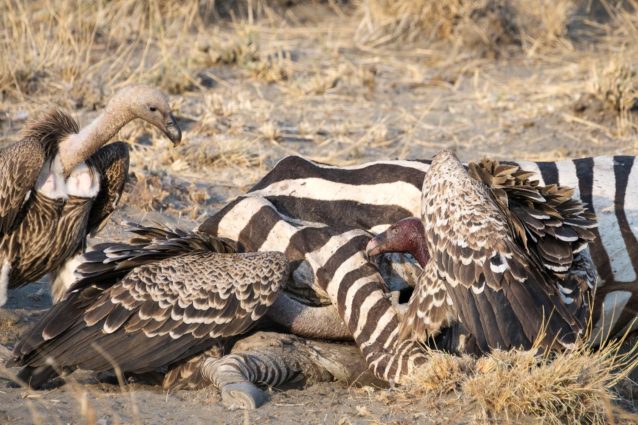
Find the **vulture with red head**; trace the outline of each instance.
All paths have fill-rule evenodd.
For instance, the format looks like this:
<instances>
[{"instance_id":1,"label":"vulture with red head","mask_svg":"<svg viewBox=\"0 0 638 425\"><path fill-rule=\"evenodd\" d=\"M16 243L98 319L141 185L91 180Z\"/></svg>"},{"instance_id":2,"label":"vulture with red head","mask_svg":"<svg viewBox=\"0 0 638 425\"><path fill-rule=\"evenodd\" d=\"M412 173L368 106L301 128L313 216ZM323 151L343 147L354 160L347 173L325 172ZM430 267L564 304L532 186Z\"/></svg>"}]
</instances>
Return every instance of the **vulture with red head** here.
<instances>
[{"instance_id":1,"label":"vulture with red head","mask_svg":"<svg viewBox=\"0 0 638 425\"><path fill-rule=\"evenodd\" d=\"M485 352L495 348L531 348L536 341L545 347L569 347L583 330L588 316L591 295L596 281L596 273L586 248L595 235L589 229L596 226L595 218L581 202L572 198L573 189L555 185L541 186L532 173L521 170L519 166L487 160L464 167L453 153L445 151L435 156L424 180L421 219L411 218L397 223L370 241L367 252L372 256L387 251L409 251L421 265L423 270L401 325L401 335L424 340L440 333L442 329L461 324L475 345L474 351Z\"/></svg>"}]
</instances>

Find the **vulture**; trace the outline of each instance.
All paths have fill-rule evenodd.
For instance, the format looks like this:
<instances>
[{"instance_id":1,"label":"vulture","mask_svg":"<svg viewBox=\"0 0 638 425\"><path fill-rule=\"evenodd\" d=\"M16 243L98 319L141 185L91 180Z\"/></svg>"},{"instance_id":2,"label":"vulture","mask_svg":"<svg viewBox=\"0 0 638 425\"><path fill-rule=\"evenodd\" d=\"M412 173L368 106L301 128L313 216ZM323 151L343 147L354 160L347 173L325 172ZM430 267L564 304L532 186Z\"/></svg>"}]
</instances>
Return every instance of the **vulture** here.
<instances>
[{"instance_id":1,"label":"vulture","mask_svg":"<svg viewBox=\"0 0 638 425\"><path fill-rule=\"evenodd\" d=\"M54 301L59 300L66 290L68 270L65 264L84 251L86 236L100 230L116 207L128 174L129 155L127 143L117 142L104 146L125 124L138 117L159 128L175 145L181 141L181 132L171 111L167 98L160 90L144 85L133 85L121 89L108 103L104 111L82 131L71 117L57 110L28 125L23 138L0 149L0 307L6 303L8 290L38 280L49 272L52 276L52 290Z\"/></svg>"},{"instance_id":2,"label":"vulture","mask_svg":"<svg viewBox=\"0 0 638 425\"><path fill-rule=\"evenodd\" d=\"M131 230L137 235L128 243L106 243L97 245L84 255L86 261L78 266L79 279L62 300L45 313L15 346L9 366L23 366L17 379L36 389L57 375L78 368L100 372L118 369L127 374L163 373L174 383L180 381L174 379L189 362L205 352L214 352L231 338L249 331L274 302L288 277L289 265L283 253L273 252L238 253L232 242L199 232L191 233L163 228L134 225Z\"/></svg>"},{"instance_id":3,"label":"vulture","mask_svg":"<svg viewBox=\"0 0 638 425\"><path fill-rule=\"evenodd\" d=\"M366 249L369 256L389 251L410 252L423 269L402 321L399 335L423 340L438 335L443 329L461 324L475 345L468 351L487 352L493 349L530 348L537 343L546 348L570 347L584 328L588 316L590 301L596 281L596 272L586 249L595 236L590 229L596 226L595 218L580 201L572 198L573 189L556 185L541 186L532 173L522 170L519 166L487 160L464 167L453 153L444 151L435 156L424 180L421 218L407 218L393 225L383 233L371 239Z\"/></svg>"}]
</instances>

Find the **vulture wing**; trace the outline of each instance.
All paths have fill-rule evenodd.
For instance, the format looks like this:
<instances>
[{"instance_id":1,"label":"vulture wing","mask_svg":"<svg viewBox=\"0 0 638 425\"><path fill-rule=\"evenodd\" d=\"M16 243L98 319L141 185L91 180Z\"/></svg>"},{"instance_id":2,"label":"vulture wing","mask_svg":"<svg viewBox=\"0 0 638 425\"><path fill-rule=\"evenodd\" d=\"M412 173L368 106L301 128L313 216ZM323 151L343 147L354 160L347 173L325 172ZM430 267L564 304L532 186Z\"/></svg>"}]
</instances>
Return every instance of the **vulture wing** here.
<instances>
[{"instance_id":1,"label":"vulture wing","mask_svg":"<svg viewBox=\"0 0 638 425\"><path fill-rule=\"evenodd\" d=\"M57 152L58 144L63 138L78 132L78 125L71 117L57 110L53 110L28 126L23 139L0 150L0 236L11 230L22 207L29 197L31 192L35 188L38 177L46 160L54 157Z\"/></svg>"},{"instance_id":2,"label":"vulture wing","mask_svg":"<svg viewBox=\"0 0 638 425\"><path fill-rule=\"evenodd\" d=\"M538 180L533 180L534 174L521 170L518 165L502 164L496 161L484 160L478 163L469 163L469 174L490 188L503 214L513 226L517 241L546 268L548 272L559 279L563 279L572 266L575 254L585 249L596 236L589 229L597 226L595 215L587 210L582 202L573 199L573 189L556 185L541 186Z\"/></svg>"},{"instance_id":3,"label":"vulture wing","mask_svg":"<svg viewBox=\"0 0 638 425\"><path fill-rule=\"evenodd\" d=\"M405 339L411 337L423 341L438 334L443 327L451 323L456 316L451 298L443 280L439 279L436 264L430 260L426 265L420 276L415 290L411 296L406 314L400 325L400 338Z\"/></svg>"},{"instance_id":4,"label":"vulture wing","mask_svg":"<svg viewBox=\"0 0 638 425\"><path fill-rule=\"evenodd\" d=\"M96 245L83 255L83 263L78 266L76 272L80 278L70 290L77 290L83 287L98 284L102 287L107 287L115 283L131 271L140 266L154 263L160 260L197 251L206 251L222 253L237 253L235 242L222 238L218 238L208 234L199 232L189 233L179 229L172 229L159 225L155 227L129 223L129 232L136 234L126 243L104 243Z\"/></svg>"},{"instance_id":5,"label":"vulture wing","mask_svg":"<svg viewBox=\"0 0 638 425\"><path fill-rule=\"evenodd\" d=\"M517 232L486 185L470 176L452 152L443 152L435 157L424 181L422 211L428 248L439 279L445 283L460 320L475 338L480 349L485 352L493 348L530 347L539 336L544 344L551 345L555 337L563 344L572 343L582 326L567 309L561 300L557 287L538 261L517 243Z\"/></svg>"},{"instance_id":6,"label":"vulture wing","mask_svg":"<svg viewBox=\"0 0 638 425\"><path fill-rule=\"evenodd\" d=\"M95 199L89 216L88 229L89 233L93 236L102 229L115 209L118 203L124 188L128 174L129 162L129 149L128 144L121 142L116 142L105 146L100 149L87 160L87 164L96 168L100 175L100 189Z\"/></svg>"},{"instance_id":7,"label":"vulture wing","mask_svg":"<svg viewBox=\"0 0 638 425\"><path fill-rule=\"evenodd\" d=\"M45 366L48 357L60 368L80 368L98 371L112 369L116 364L121 370L140 373L155 370L182 360L210 347L219 339L244 333L264 315L277 296L288 275L288 264L282 253L266 253L224 254L204 250L200 250L136 267L118 282L103 289L95 285L80 285L62 302L53 306L14 349L14 364L28 366L20 376L27 381L31 370Z\"/></svg>"},{"instance_id":8,"label":"vulture wing","mask_svg":"<svg viewBox=\"0 0 638 425\"><path fill-rule=\"evenodd\" d=\"M35 190L36 183L46 158L46 154L39 141L32 137L27 137L0 150L0 236L9 232L12 228L18 214L30 195L32 190Z\"/></svg>"}]
</instances>

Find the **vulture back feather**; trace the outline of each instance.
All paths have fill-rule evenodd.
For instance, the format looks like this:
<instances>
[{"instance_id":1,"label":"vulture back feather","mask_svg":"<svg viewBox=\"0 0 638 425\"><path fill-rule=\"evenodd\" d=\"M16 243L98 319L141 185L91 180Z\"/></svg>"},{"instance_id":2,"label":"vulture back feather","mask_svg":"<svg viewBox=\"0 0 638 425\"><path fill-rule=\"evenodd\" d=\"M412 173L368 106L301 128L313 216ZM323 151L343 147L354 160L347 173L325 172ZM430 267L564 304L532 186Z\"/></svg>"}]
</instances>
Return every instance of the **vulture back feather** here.
<instances>
[{"instance_id":1,"label":"vulture back feather","mask_svg":"<svg viewBox=\"0 0 638 425\"><path fill-rule=\"evenodd\" d=\"M589 211L582 202L573 198L574 189L554 184L542 186L537 179L533 179L534 173L523 170L517 165L485 159L478 163L470 162L468 166L470 175L490 188L495 200L512 225L515 234L528 253L533 256L552 274L559 279L563 279L572 266L574 255L584 250L595 237L591 229L597 226L595 215Z\"/></svg>"},{"instance_id":2,"label":"vulture back feather","mask_svg":"<svg viewBox=\"0 0 638 425\"><path fill-rule=\"evenodd\" d=\"M156 226L146 226L134 223L127 223L130 232L136 235L129 239L128 243L104 243L95 245L92 249L84 254L82 263L78 267L76 272L81 278L71 287L69 292L91 285L99 284L108 286L125 276L130 271L137 267L164 259L198 251L205 251L221 253L238 253L236 243L228 239L218 238L206 233L199 232L189 233L179 229L171 229L160 224Z\"/></svg>"},{"instance_id":3,"label":"vulture back feather","mask_svg":"<svg viewBox=\"0 0 638 425\"><path fill-rule=\"evenodd\" d=\"M142 373L163 371L228 339L246 333L264 315L275 300L288 277L289 267L284 254L277 252L235 253L231 243L205 234L190 233L158 227L133 226L135 235L130 244L105 244L88 254L94 260L84 265L84 278L77 283L63 300L46 313L15 347L11 364L24 366L18 377L35 388L51 377L50 358L60 370L79 368L97 371L109 370L117 365L125 372Z\"/></svg>"}]
</instances>

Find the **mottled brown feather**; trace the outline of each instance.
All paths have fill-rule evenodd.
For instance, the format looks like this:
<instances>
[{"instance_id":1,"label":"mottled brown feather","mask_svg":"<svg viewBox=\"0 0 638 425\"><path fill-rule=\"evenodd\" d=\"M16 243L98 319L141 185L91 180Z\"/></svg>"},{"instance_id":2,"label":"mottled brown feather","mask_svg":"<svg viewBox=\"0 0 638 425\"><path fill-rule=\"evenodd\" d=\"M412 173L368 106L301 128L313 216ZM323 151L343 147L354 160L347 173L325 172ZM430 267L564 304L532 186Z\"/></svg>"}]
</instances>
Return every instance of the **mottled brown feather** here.
<instances>
[{"instance_id":1,"label":"mottled brown feather","mask_svg":"<svg viewBox=\"0 0 638 425\"><path fill-rule=\"evenodd\" d=\"M81 284L77 285L65 300L53 307L15 347L13 363L31 368L41 367L50 357L59 365L70 368L79 367L97 371L110 369L114 366L100 354L100 350L106 351L124 372L142 373L174 365L208 348L216 342L246 332L261 318L276 298L288 275L288 262L282 253L244 253L222 254L207 248L214 239L205 235L178 233L183 235L183 246L177 243L176 233L153 228L148 232L165 236L171 247L172 256L160 250L162 239L144 238L144 228L140 226L134 229L139 232L151 251L159 254L154 258L146 256L143 264L131 267L122 278L113 279L113 274L107 273L103 281L100 274L90 273ZM128 251L136 254L126 257L126 261L142 256L144 246L139 245ZM224 250L229 247L216 240L216 244ZM181 251L175 251L175 246L182 246ZM102 254L109 246L102 246ZM115 260L114 269L120 264ZM123 251L120 243L118 252Z\"/></svg>"},{"instance_id":2,"label":"mottled brown feather","mask_svg":"<svg viewBox=\"0 0 638 425\"><path fill-rule=\"evenodd\" d=\"M32 138L25 138L0 150L0 238L12 230L17 216L25 203L31 191L34 191L36 182L46 158L46 154L39 141Z\"/></svg>"},{"instance_id":3,"label":"mottled brown feather","mask_svg":"<svg viewBox=\"0 0 638 425\"><path fill-rule=\"evenodd\" d=\"M420 292L441 292L438 275L453 303L447 317L456 315L475 339L482 352L494 348L529 347L546 326L547 335L542 342L550 346L555 338L565 344L571 343L583 328L582 311L564 305L557 284L572 265L574 248L587 241L580 238L564 242L559 236L569 239L570 231L553 231L563 227L580 236L576 229L585 229L595 226L595 222L583 205L571 199L571 189L555 186L541 187L531 173L522 171L517 166L488 161L469 165L469 174L452 153L444 152L436 156L424 180L422 209L427 245L432 258L430 263L437 272L425 273L420 283L426 289L417 291L408 310L407 323L416 323L415 314L428 318L430 305L418 306L419 301L432 304L430 299L418 296ZM550 268L557 265L568 267L559 274ZM423 333L416 327L417 336ZM410 331L402 330L404 337Z\"/></svg>"}]
</instances>

